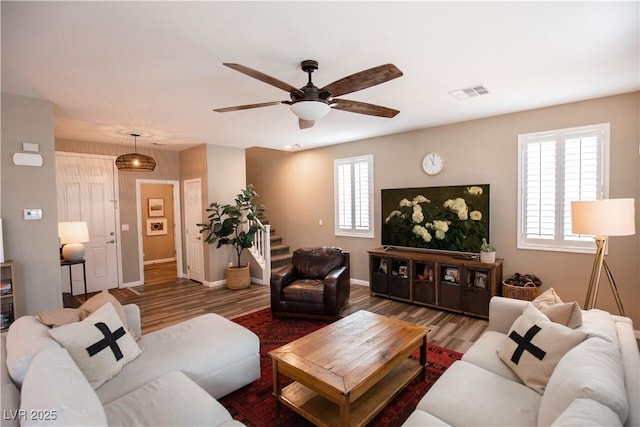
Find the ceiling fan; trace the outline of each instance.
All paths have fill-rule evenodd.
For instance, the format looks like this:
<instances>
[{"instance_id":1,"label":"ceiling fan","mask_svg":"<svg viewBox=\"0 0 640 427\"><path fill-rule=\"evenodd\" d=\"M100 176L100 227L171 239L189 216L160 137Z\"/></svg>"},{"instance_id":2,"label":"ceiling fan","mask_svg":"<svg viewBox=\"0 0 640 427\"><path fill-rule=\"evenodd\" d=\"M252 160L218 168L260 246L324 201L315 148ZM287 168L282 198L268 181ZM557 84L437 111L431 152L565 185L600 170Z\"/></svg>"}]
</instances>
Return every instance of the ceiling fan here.
<instances>
[{"instance_id":1,"label":"ceiling fan","mask_svg":"<svg viewBox=\"0 0 640 427\"><path fill-rule=\"evenodd\" d=\"M331 108L356 113L391 118L397 115L400 111L386 107L352 100L333 98L368 88L391 80L404 75L394 64L385 64L362 71L340 79L321 88L316 87L312 81L311 74L318 69L318 62L314 60L303 60L301 65L302 70L308 74L308 83L300 89L263 73L242 65L233 63L222 63L226 66L268 84L289 92L291 100L277 101L215 109L216 112L227 112L284 104L290 105L292 110L299 118L299 129L311 128L315 121L325 116Z\"/></svg>"}]
</instances>

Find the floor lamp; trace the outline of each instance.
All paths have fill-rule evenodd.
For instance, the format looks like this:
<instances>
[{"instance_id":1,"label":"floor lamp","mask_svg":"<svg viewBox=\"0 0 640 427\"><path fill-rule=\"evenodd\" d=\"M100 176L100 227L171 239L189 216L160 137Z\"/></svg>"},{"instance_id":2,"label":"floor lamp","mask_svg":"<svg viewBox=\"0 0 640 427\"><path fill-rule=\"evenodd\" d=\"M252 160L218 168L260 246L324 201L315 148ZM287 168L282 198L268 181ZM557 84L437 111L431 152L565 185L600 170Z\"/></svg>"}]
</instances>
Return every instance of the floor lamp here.
<instances>
[{"instance_id":1,"label":"floor lamp","mask_svg":"<svg viewBox=\"0 0 640 427\"><path fill-rule=\"evenodd\" d=\"M635 234L635 199L630 198L626 199L604 199L592 201L572 201L572 233L595 236L596 252L584 306L585 310L595 308L601 272L604 268L614 296L620 315L625 315L623 306L612 274L605 260L605 254L608 242L609 236L622 236Z\"/></svg>"}]
</instances>

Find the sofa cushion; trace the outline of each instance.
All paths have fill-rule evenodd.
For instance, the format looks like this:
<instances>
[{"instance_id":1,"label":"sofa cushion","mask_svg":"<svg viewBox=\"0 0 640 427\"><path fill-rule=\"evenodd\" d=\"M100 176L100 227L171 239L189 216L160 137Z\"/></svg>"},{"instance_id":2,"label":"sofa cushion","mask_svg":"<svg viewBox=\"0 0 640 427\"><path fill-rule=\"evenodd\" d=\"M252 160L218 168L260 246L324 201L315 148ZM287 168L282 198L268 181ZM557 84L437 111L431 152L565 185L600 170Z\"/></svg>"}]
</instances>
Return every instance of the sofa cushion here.
<instances>
[{"instance_id":1,"label":"sofa cushion","mask_svg":"<svg viewBox=\"0 0 640 427\"><path fill-rule=\"evenodd\" d=\"M448 424L472 426L480 424L486 426L500 426L537 425L538 408L541 398L539 394L524 385L509 380L503 377L464 361L455 361L435 383L417 405L417 409L428 413Z\"/></svg>"},{"instance_id":2,"label":"sofa cushion","mask_svg":"<svg viewBox=\"0 0 640 427\"><path fill-rule=\"evenodd\" d=\"M526 385L541 394L544 392L547 382L559 360L570 350L586 338L585 333L551 321L532 304L528 304L523 313L514 323L509 332L497 350L500 357L522 380Z\"/></svg>"},{"instance_id":3,"label":"sofa cushion","mask_svg":"<svg viewBox=\"0 0 640 427\"><path fill-rule=\"evenodd\" d=\"M427 426L440 427L446 427L450 425L427 412L417 409L412 412L402 425L402 427L423 427Z\"/></svg>"},{"instance_id":4,"label":"sofa cushion","mask_svg":"<svg viewBox=\"0 0 640 427\"><path fill-rule=\"evenodd\" d=\"M60 308L56 309L53 309L41 312L38 312L38 317L43 324L52 327L56 327L67 324L78 322L87 317L89 313L88 311L74 308Z\"/></svg>"},{"instance_id":5,"label":"sofa cushion","mask_svg":"<svg viewBox=\"0 0 640 427\"><path fill-rule=\"evenodd\" d=\"M331 247L318 247L316 248L302 248L294 251L292 262L299 274L298 276L302 278L315 279L324 279L328 273L343 264L343 256L341 248Z\"/></svg>"},{"instance_id":6,"label":"sofa cushion","mask_svg":"<svg viewBox=\"0 0 640 427\"><path fill-rule=\"evenodd\" d=\"M173 371L145 385L106 405L105 410L109 425L118 426L201 426L217 426L232 419L228 411L219 403L181 372Z\"/></svg>"},{"instance_id":7,"label":"sofa cushion","mask_svg":"<svg viewBox=\"0 0 640 427\"><path fill-rule=\"evenodd\" d=\"M548 383L540 405L539 422L543 425L550 425L571 403L575 398L589 398L609 407L617 414L619 419L623 421L627 419L629 410L624 380L624 375L620 353L617 345L593 336L567 353L559 362Z\"/></svg>"},{"instance_id":8,"label":"sofa cushion","mask_svg":"<svg viewBox=\"0 0 640 427\"><path fill-rule=\"evenodd\" d=\"M316 279L301 279L294 281L282 289L282 296L284 300L305 303L322 304L324 299L324 282Z\"/></svg>"},{"instance_id":9,"label":"sofa cushion","mask_svg":"<svg viewBox=\"0 0 640 427\"><path fill-rule=\"evenodd\" d=\"M15 320L10 327L7 333L6 340L6 362L9 373L14 382L20 387L22 384L30 364L36 354L41 351L48 348L60 348L60 345L53 339L49 336L49 327L40 322L38 319L32 316L22 316Z\"/></svg>"},{"instance_id":10,"label":"sofa cushion","mask_svg":"<svg viewBox=\"0 0 640 427\"><path fill-rule=\"evenodd\" d=\"M18 427L20 424L20 415L19 411L20 405L20 393L16 386L12 383L2 383L0 393L0 402L3 414L1 423L2 427Z\"/></svg>"},{"instance_id":11,"label":"sofa cushion","mask_svg":"<svg viewBox=\"0 0 640 427\"><path fill-rule=\"evenodd\" d=\"M209 313L144 335L138 343L142 351L141 355L123 368L120 374L103 384L96 392L103 403L108 403L121 396L142 386L171 371L180 370L214 397L220 397L260 377L259 358L260 343L257 336L249 330L221 316Z\"/></svg>"},{"instance_id":12,"label":"sofa cushion","mask_svg":"<svg viewBox=\"0 0 640 427\"><path fill-rule=\"evenodd\" d=\"M592 310L583 311L583 323L579 329L587 334L588 337L597 337L605 340L611 343L618 344L618 336L615 323L611 314L605 311L597 309L590 309Z\"/></svg>"},{"instance_id":13,"label":"sofa cushion","mask_svg":"<svg viewBox=\"0 0 640 427\"><path fill-rule=\"evenodd\" d=\"M107 426L107 420L103 407L89 383L65 349L59 348L47 349L40 352L35 356L25 377L21 395L21 408L25 419L21 420L21 426L36 426L40 425L55 426Z\"/></svg>"},{"instance_id":14,"label":"sofa cushion","mask_svg":"<svg viewBox=\"0 0 640 427\"><path fill-rule=\"evenodd\" d=\"M582 323L582 312L577 302L564 303L552 287L537 297L531 303L547 316L552 321L573 328L579 327Z\"/></svg>"},{"instance_id":15,"label":"sofa cushion","mask_svg":"<svg viewBox=\"0 0 640 427\"><path fill-rule=\"evenodd\" d=\"M462 359L463 360L490 371L505 378L522 384L522 380L517 376L515 372L506 365L500 358L496 350L506 337L504 333L497 332L488 330L484 332L476 342L463 354Z\"/></svg>"},{"instance_id":16,"label":"sofa cushion","mask_svg":"<svg viewBox=\"0 0 640 427\"><path fill-rule=\"evenodd\" d=\"M555 427L596 426L620 426L622 425L617 415L608 407L590 399L575 399L571 404L551 425Z\"/></svg>"},{"instance_id":17,"label":"sofa cushion","mask_svg":"<svg viewBox=\"0 0 640 427\"><path fill-rule=\"evenodd\" d=\"M84 310L90 313L94 313L98 309L107 303L111 303L119 316L121 321L125 327L137 341L140 337L134 331L130 329L127 321L127 317L124 309L120 302L105 289L99 293L91 297L80 306L79 309Z\"/></svg>"},{"instance_id":18,"label":"sofa cushion","mask_svg":"<svg viewBox=\"0 0 640 427\"><path fill-rule=\"evenodd\" d=\"M132 336L128 333L111 303L106 303L82 321L65 325L49 330L49 334L64 347L68 350L70 355L87 378L94 390L109 379L118 374L124 365L137 357L141 351Z\"/></svg>"}]
</instances>

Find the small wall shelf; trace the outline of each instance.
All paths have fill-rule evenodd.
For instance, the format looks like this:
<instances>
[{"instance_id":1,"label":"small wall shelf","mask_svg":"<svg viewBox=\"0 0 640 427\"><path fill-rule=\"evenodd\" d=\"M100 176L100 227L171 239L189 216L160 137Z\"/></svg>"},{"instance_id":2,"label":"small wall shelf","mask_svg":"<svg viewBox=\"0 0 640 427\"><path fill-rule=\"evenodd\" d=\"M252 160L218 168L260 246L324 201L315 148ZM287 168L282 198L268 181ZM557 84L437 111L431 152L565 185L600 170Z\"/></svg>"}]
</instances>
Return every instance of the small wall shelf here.
<instances>
[{"instance_id":1,"label":"small wall shelf","mask_svg":"<svg viewBox=\"0 0 640 427\"><path fill-rule=\"evenodd\" d=\"M0 331L3 331L7 329L15 319L15 292L14 273L13 269L14 265L13 261L5 261L0 264Z\"/></svg>"},{"instance_id":2,"label":"small wall shelf","mask_svg":"<svg viewBox=\"0 0 640 427\"><path fill-rule=\"evenodd\" d=\"M492 264L482 263L478 260L433 252L378 248L369 251L370 295L379 296L481 317L488 318L489 310L489 301L493 295L499 295L502 273L503 259L498 259Z\"/></svg>"}]
</instances>

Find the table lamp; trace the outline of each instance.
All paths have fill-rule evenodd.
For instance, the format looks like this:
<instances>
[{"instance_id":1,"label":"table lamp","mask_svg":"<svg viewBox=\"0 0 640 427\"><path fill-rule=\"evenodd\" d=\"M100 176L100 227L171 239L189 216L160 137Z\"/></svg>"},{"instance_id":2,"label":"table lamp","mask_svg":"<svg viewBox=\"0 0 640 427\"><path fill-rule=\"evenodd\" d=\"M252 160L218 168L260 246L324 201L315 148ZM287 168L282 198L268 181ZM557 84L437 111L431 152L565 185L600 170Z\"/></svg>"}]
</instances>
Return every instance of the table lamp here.
<instances>
[{"instance_id":1,"label":"table lamp","mask_svg":"<svg viewBox=\"0 0 640 427\"><path fill-rule=\"evenodd\" d=\"M58 231L60 242L63 245L62 250L62 256L67 261L76 262L84 260L85 250L83 243L90 241L89 236L87 223L82 221L74 221L70 222L58 222Z\"/></svg>"},{"instance_id":2,"label":"table lamp","mask_svg":"<svg viewBox=\"0 0 640 427\"><path fill-rule=\"evenodd\" d=\"M585 303L583 308L587 310L595 307L601 273L604 266L620 315L625 315L621 300L612 274L604 258L609 237L631 235L635 234L635 199L631 198L623 199L604 199L589 201L572 201L572 232L576 234L593 235L596 243L596 253L588 288Z\"/></svg>"}]
</instances>

